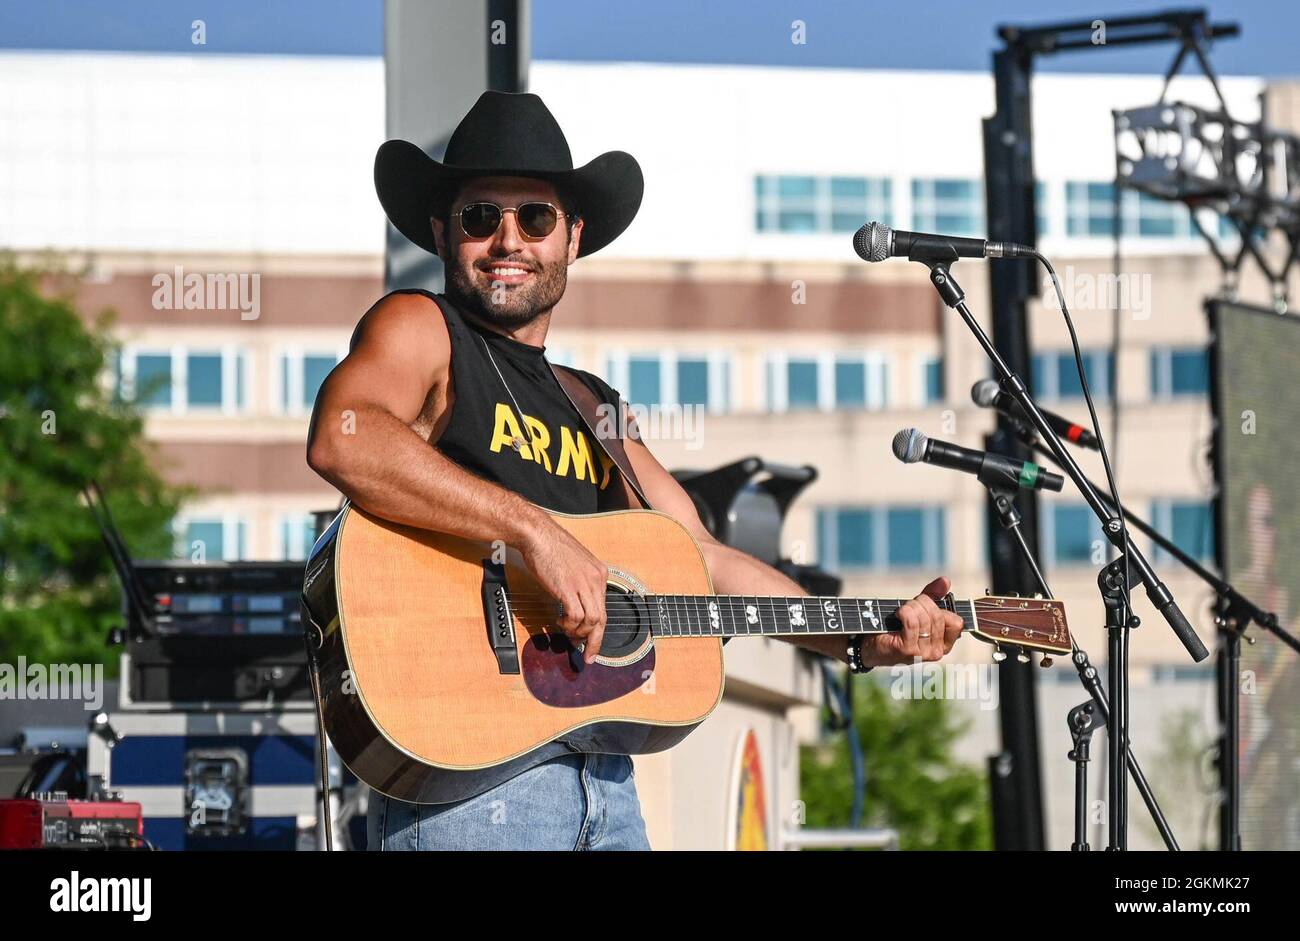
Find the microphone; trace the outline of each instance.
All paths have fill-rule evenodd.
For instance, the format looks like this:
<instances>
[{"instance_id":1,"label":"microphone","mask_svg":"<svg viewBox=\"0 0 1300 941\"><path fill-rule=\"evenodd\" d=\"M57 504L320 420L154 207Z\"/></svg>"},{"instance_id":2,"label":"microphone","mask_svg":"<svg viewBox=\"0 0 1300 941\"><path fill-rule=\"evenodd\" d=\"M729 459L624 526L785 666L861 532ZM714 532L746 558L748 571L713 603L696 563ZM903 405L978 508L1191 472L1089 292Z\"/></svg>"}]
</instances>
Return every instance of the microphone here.
<instances>
[{"instance_id":1,"label":"microphone","mask_svg":"<svg viewBox=\"0 0 1300 941\"><path fill-rule=\"evenodd\" d=\"M975 383L971 390L971 396L974 403L982 407L991 407L1008 416L1022 422L1028 422L1028 417L1015 399L1000 388L999 384L994 379L984 379ZM1057 435L1082 447L1098 451L1097 439L1091 431L1060 416L1040 408L1041 412L1048 424Z\"/></svg>"},{"instance_id":2,"label":"microphone","mask_svg":"<svg viewBox=\"0 0 1300 941\"><path fill-rule=\"evenodd\" d=\"M1056 492L1063 490L1064 478L1048 471L1031 462L1018 460L990 452L974 450L929 438L916 428L899 430L893 440L893 453L903 463L924 462L973 474L985 485L1021 489L1044 489Z\"/></svg>"},{"instance_id":3,"label":"microphone","mask_svg":"<svg viewBox=\"0 0 1300 941\"><path fill-rule=\"evenodd\" d=\"M1011 258L1034 257L1034 250L1026 246L1007 242L993 242L982 239L928 234L893 229L875 221L864 224L853 236L854 251L867 262L879 262L891 257L906 257L914 261L954 261L960 257L979 258Z\"/></svg>"}]
</instances>

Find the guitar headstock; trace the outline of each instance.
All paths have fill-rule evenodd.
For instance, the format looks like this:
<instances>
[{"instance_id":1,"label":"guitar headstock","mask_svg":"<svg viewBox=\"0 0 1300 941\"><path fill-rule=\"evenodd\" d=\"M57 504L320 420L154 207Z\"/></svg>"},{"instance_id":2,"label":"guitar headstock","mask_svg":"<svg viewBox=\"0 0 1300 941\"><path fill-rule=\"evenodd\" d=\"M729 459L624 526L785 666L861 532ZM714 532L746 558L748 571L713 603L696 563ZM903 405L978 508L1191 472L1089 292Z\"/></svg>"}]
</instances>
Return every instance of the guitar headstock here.
<instances>
[{"instance_id":1,"label":"guitar headstock","mask_svg":"<svg viewBox=\"0 0 1300 941\"><path fill-rule=\"evenodd\" d=\"M973 600L975 626L968 631L981 640L994 645L994 659L1000 661L1005 658L1004 645L1067 657L1072 653L1071 639L1066 621L1064 604L1056 599L986 596ZM1042 665L1050 665L1050 660L1045 658Z\"/></svg>"}]
</instances>

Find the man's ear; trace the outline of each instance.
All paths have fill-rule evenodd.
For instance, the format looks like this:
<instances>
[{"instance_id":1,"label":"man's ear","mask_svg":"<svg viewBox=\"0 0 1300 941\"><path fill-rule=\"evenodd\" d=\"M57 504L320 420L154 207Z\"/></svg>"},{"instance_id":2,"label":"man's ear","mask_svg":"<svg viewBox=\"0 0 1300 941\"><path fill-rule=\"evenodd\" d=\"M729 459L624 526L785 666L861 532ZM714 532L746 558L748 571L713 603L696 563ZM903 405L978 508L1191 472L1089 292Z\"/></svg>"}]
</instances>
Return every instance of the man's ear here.
<instances>
[{"instance_id":1,"label":"man's ear","mask_svg":"<svg viewBox=\"0 0 1300 941\"><path fill-rule=\"evenodd\" d=\"M438 256L445 261L447 256L446 245L444 241L445 233L445 227L443 221L435 216L430 216L430 223Z\"/></svg>"},{"instance_id":2,"label":"man's ear","mask_svg":"<svg viewBox=\"0 0 1300 941\"><path fill-rule=\"evenodd\" d=\"M584 220L580 217L574 223L569 233L568 262L570 265L577 260Z\"/></svg>"}]
</instances>

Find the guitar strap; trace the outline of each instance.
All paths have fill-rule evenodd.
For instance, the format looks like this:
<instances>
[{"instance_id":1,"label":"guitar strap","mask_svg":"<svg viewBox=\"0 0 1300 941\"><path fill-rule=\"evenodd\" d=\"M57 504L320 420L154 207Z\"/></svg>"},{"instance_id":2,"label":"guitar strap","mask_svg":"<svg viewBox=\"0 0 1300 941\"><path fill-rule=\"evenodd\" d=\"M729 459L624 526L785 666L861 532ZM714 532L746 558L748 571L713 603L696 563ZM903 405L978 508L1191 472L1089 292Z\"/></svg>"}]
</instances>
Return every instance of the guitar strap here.
<instances>
[{"instance_id":1,"label":"guitar strap","mask_svg":"<svg viewBox=\"0 0 1300 941\"><path fill-rule=\"evenodd\" d=\"M611 416L600 411L603 404L607 413L609 409L576 373L570 369L547 362L554 376L586 425L588 434L604 451L620 471L620 485L607 496L603 492L600 497L602 510L626 508L631 509L652 509L642 490L627 455L623 441L615 428L612 434L598 434L598 428L610 426ZM641 440L635 422L628 416L627 436L635 440Z\"/></svg>"}]
</instances>

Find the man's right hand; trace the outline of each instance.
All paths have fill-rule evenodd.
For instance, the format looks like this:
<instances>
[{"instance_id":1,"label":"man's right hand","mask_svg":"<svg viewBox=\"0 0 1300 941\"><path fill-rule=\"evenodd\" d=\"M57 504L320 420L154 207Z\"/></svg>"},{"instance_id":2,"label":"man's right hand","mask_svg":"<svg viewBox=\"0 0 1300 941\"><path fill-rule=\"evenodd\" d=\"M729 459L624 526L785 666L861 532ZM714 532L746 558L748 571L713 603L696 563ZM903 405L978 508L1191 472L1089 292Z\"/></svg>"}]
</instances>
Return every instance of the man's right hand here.
<instances>
[{"instance_id":1,"label":"man's right hand","mask_svg":"<svg viewBox=\"0 0 1300 941\"><path fill-rule=\"evenodd\" d=\"M521 549L522 559L543 590L559 602L563 609L555 623L575 645L584 644L584 663L593 662L601 647L606 621L606 597L608 568L579 541L548 516Z\"/></svg>"}]
</instances>

